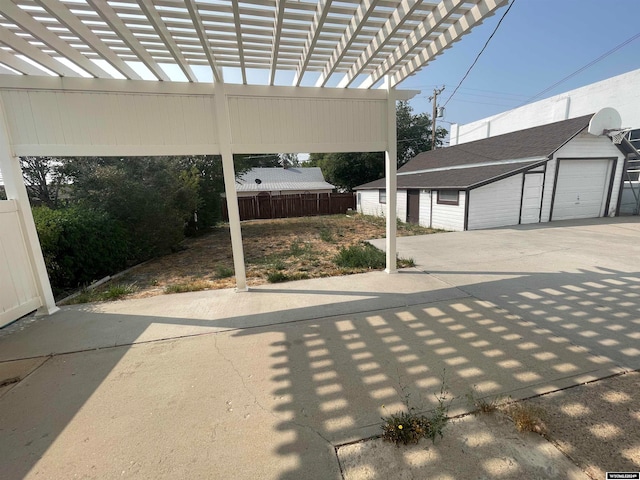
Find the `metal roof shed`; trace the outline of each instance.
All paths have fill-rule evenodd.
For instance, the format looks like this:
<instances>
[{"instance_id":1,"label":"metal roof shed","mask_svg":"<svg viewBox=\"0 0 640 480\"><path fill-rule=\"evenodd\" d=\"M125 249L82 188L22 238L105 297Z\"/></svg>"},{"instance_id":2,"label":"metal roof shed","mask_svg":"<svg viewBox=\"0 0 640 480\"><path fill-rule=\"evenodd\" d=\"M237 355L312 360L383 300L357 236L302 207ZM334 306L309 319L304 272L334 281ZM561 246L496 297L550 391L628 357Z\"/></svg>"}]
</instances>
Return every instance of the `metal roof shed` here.
<instances>
[{"instance_id":1,"label":"metal roof shed","mask_svg":"<svg viewBox=\"0 0 640 480\"><path fill-rule=\"evenodd\" d=\"M299 0L121 0L5 0L0 5L0 164L9 200L3 206L1 221L13 225L11 237L2 235L2 243L21 253L0 260L7 272L23 272L21 279L2 286L2 324L37 306L47 314L56 310L17 158L24 155L80 156L111 155L221 154L223 162L238 291L247 290L232 155L236 153L386 151L387 189L395 192L396 172L395 102L417 93L395 91L396 86L453 44L509 0L443 0L436 3L420 0ZM391 201L387 224L387 272L395 271L395 206ZM240 84L224 83L235 74ZM254 77L264 79L261 85L253 84ZM337 83L340 88L322 88ZM280 86L288 78L290 86Z\"/></svg>"}]
</instances>

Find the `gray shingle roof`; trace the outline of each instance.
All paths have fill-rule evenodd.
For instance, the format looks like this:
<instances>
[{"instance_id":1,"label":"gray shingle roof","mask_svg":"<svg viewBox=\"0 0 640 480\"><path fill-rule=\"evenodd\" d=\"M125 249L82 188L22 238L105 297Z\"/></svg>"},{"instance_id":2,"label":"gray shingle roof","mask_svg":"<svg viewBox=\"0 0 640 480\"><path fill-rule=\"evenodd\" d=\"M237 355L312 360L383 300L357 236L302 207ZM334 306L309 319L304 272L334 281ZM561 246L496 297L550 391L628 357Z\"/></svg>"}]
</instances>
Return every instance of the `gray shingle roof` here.
<instances>
[{"instance_id":1,"label":"gray shingle roof","mask_svg":"<svg viewBox=\"0 0 640 480\"><path fill-rule=\"evenodd\" d=\"M299 168L285 168L254 168L243 174L237 181L236 189L238 192L303 190L308 191L333 189L337 187L325 181L320 168L319 167Z\"/></svg>"},{"instance_id":2,"label":"gray shingle roof","mask_svg":"<svg viewBox=\"0 0 640 480\"><path fill-rule=\"evenodd\" d=\"M475 141L437 150L424 152L419 154L398 170L398 188L451 188L466 189L496 179L502 178L517 173L538 163L549 157L562 146L587 127L592 115L584 116ZM386 187L384 178L356 187L356 189L377 189ZM518 161L518 163L505 163L510 161Z\"/></svg>"}]
</instances>

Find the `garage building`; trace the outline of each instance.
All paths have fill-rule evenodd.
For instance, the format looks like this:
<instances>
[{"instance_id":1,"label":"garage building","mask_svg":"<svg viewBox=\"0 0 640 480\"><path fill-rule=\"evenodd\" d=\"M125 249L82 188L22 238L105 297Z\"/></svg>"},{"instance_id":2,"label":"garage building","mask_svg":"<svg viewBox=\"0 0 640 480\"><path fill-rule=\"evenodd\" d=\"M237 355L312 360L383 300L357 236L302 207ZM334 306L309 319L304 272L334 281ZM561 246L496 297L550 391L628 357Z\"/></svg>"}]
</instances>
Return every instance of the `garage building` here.
<instances>
[{"instance_id":1,"label":"garage building","mask_svg":"<svg viewBox=\"0 0 640 480\"><path fill-rule=\"evenodd\" d=\"M593 114L419 154L398 170L397 214L400 220L429 227L458 231L561 220L613 216L618 213L625 154L606 136L597 136L586 132ZM356 187L358 212L382 216L386 210L386 195L384 180L378 180Z\"/></svg>"}]
</instances>

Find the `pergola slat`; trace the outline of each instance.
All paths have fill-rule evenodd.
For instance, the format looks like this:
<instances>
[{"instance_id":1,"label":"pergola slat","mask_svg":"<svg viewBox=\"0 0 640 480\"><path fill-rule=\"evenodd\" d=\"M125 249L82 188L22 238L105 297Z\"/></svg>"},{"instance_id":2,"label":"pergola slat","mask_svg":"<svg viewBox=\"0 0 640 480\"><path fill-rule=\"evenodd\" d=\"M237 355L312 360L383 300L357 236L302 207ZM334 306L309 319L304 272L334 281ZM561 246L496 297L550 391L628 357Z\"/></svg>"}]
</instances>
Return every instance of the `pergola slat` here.
<instances>
[{"instance_id":1,"label":"pergola slat","mask_svg":"<svg viewBox=\"0 0 640 480\"><path fill-rule=\"evenodd\" d=\"M114 31L149 70L159 80L166 81L170 81L169 77L156 62L141 43L133 34L114 10L110 7L108 3L101 0L87 0L88 4L92 6L100 16Z\"/></svg>"},{"instance_id":2,"label":"pergola slat","mask_svg":"<svg viewBox=\"0 0 640 480\"><path fill-rule=\"evenodd\" d=\"M414 57L394 74L391 81L392 86L396 85L448 48L474 27L482 23L483 19L493 13L500 7L507 4L509 0L482 0L451 26L434 41L429 43L427 47Z\"/></svg>"},{"instance_id":3,"label":"pergola slat","mask_svg":"<svg viewBox=\"0 0 640 480\"><path fill-rule=\"evenodd\" d=\"M81 68L88 73L98 78L113 78L110 74L88 59L67 43L62 40L30 15L10 1L5 1L0 4L0 13L24 30L29 32L33 36Z\"/></svg>"},{"instance_id":4,"label":"pergola slat","mask_svg":"<svg viewBox=\"0 0 640 480\"><path fill-rule=\"evenodd\" d=\"M235 32L237 41L239 61L240 65L243 84L247 84L246 68L245 67L244 50L242 36L242 25L240 19L238 0L232 0L232 4L235 27Z\"/></svg>"},{"instance_id":5,"label":"pergola slat","mask_svg":"<svg viewBox=\"0 0 640 480\"><path fill-rule=\"evenodd\" d=\"M10 53L4 50L0 49L0 62L9 67L23 74L28 75L42 75L42 71L33 65ZM14 73L7 70L6 73Z\"/></svg>"},{"instance_id":6,"label":"pergola slat","mask_svg":"<svg viewBox=\"0 0 640 480\"><path fill-rule=\"evenodd\" d=\"M367 79L363 84L363 87L373 85L415 50L416 47L454 14L457 8L469 0L443 0L432 12L397 48Z\"/></svg>"},{"instance_id":7,"label":"pergola slat","mask_svg":"<svg viewBox=\"0 0 640 480\"><path fill-rule=\"evenodd\" d=\"M158 35L167 47L179 67L190 82L198 82L197 78L187 62L161 17L153 3L152 0L138 0L138 4L146 16Z\"/></svg>"},{"instance_id":8,"label":"pergola slat","mask_svg":"<svg viewBox=\"0 0 640 480\"><path fill-rule=\"evenodd\" d=\"M402 0L401 3L391 15L385 24L348 72L338 86L345 88L351 85L357 77L369 63L378 52L388 43L390 39L397 31L407 19L422 3L418 0Z\"/></svg>"},{"instance_id":9,"label":"pergola slat","mask_svg":"<svg viewBox=\"0 0 640 480\"><path fill-rule=\"evenodd\" d=\"M372 13L380 0L363 0L351 21L337 45L322 73L316 83L316 87L321 87L325 86L329 78L335 71L337 66L343 59L346 53L362 30L367 20Z\"/></svg>"},{"instance_id":10,"label":"pergola slat","mask_svg":"<svg viewBox=\"0 0 640 480\"><path fill-rule=\"evenodd\" d=\"M141 78L136 72L123 61L105 44L63 4L58 0L35 0L35 2L57 19L108 62L126 78L131 79L140 80Z\"/></svg>"},{"instance_id":11,"label":"pergola slat","mask_svg":"<svg viewBox=\"0 0 640 480\"><path fill-rule=\"evenodd\" d=\"M294 86L299 86L306 70L309 64L310 58L317 43L324 23L326 20L329 13L329 9L333 0L319 0L315 15L310 28L307 40L305 44L299 64L296 70L296 74L293 82Z\"/></svg>"},{"instance_id":12,"label":"pergola slat","mask_svg":"<svg viewBox=\"0 0 640 480\"><path fill-rule=\"evenodd\" d=\"M186 5L197 32L200 43L205 54L209 65L212 70L214 78L216 82L221 82L223 77L220 69L215 58L214 57L212 51L213 49L210 40L207 38L202 20L194 0L185 0Z\"/></svg>"},{"instance_id":13,"label":"pergola slat","mask_svg":"<svg viewBox=\"0 0 640 480\"><path fill-rule=\"evenodd\" d=\"M53 58L6 28L0 25L0 42L9 46L15 51L61 76L78 77L81 75Z\"/></svg>"}]
</instances>

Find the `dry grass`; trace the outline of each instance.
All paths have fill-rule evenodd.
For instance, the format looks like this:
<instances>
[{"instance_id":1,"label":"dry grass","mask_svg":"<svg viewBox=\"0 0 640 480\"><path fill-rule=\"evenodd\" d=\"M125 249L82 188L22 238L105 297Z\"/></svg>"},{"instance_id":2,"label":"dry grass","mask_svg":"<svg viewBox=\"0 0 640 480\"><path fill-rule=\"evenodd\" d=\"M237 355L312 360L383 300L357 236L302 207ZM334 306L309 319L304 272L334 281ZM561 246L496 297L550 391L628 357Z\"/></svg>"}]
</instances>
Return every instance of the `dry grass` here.
<instances>
[{"instance_id":1,"label":"dry grass","mask_svg":"<svg viewBox=\"0 0 640 480\"><path fill-rule=\"evenodd\" d=\"M255 220L242 222L242 230L248 285L253 286L267 283L269 278L301 279L343 275L364 272L368 269L338 267L333 260L342 247L347 247L372 238L385 237L385 218L356 215L350 216L343 215L270 220ZM136 285L136 291L127 298L137 298L183 291L230 288L235 286L230 238L228 225L224 225L203 236L185 240L182 251L155 259L137 267L121 278L117 282ZM429 234L437 231L413 225L398 223L398 236ZM107 284L97 289L107 289ZM408 261L404 266L412 264Z\"/></svg>"}]
</instances>

